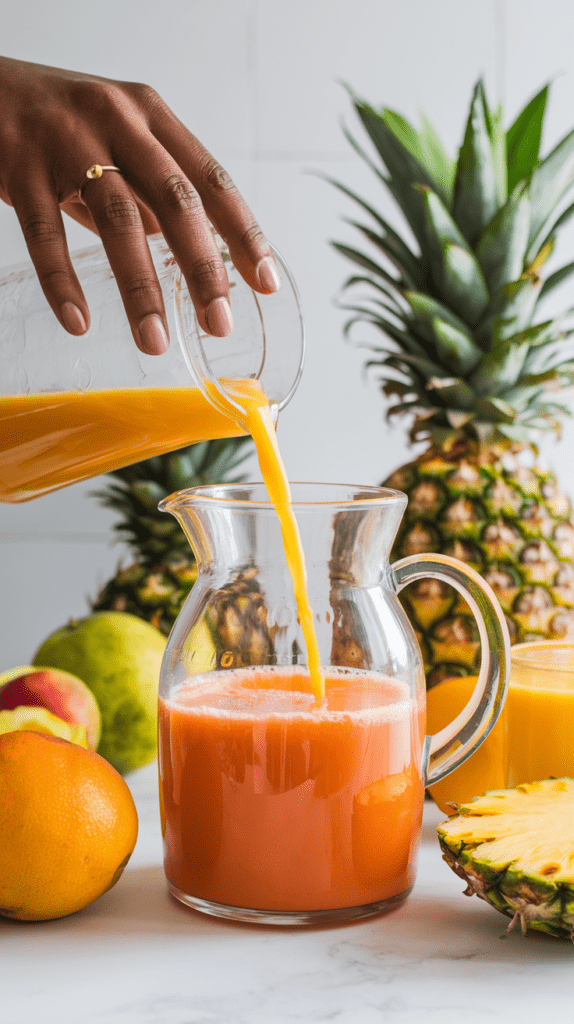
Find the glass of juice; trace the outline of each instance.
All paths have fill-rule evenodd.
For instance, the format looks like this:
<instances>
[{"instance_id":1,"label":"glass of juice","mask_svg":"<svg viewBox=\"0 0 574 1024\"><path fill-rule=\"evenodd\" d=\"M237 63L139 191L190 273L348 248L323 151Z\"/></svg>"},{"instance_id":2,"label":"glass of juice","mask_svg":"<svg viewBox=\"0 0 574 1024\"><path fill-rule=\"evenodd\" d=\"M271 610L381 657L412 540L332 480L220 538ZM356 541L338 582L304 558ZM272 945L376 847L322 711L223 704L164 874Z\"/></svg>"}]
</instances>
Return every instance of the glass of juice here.
<instances>
[{"instance_id":1,"label":"glass of juice","mask_svg":"<svg viewBox=\"0 0 574 1024\"><path fill-rule=\"evenodd\" d=\"M186 532L198 560L199 577L173 629L165 653L160 680L159 725L160 802L166 876L171 894L189 906L216 916L253 922L295 925L342 922L385 912L404 900L414 884L425 784L443 777L477 749L496 721L505 694L509 645L504 617L490 589L472 569L444 555L413 556L389 565L389 553L408 499L390 489L326 484L291 484L290 507L299 541L285 528L284 507L273 505L263 484L194 487L165 499L160 507L174 514ZM396 593L423 575L445 580L458 588L475 612L481 635L483 660L476 688L458 718L433 737L425 737L425 681L420 648ZM296 544L305 559L294 569Z\"/></svg>"},{"instance_id":2,"label":"glass of juice","mask_svg":"<svg viewBox=\"0 0 574 1024\"><path fill-rule=\"evenodd\" d=\"M211 338L200 330L183 276L162 234L147 239L162 290L171 343L165 354L151 356L136 348L116 283L101 243L71 255L90 309L92 326L82 337L71 336L60 326L45 298L31 262L0 271L0 502L22 502L78 481L204 440L246 434L240 406L229 393L228 381L245 387L257 382L266 395L275 417L292 397L301 375L305 344L300 302L292 276L279 254L273 250L283 286L275 293L263 296L251 290L232 263L224 243L217 239L229 279L234 328L227 338Z\"/></svg>"},{"instance_id":3,"label":"glass of juice","mask_svg":"<svg viewBox=\"0 0 574 1024\"><path fill-rule=\"evenodd\" d=\"M512 646L510 681L505 714L508 733L508 786L514 787L524 782L540 781L552 777L574 777L574 644L557 641L532 641Z\"/></svg>"}]
</instances>

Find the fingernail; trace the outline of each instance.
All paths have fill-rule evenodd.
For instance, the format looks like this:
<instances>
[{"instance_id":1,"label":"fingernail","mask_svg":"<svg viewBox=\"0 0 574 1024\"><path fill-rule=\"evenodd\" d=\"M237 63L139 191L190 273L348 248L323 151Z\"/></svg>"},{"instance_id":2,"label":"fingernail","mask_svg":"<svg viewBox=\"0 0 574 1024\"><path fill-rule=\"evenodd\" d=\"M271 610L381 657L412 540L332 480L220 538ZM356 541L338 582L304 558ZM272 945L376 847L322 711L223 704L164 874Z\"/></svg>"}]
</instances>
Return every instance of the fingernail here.
<instances>
[{"instance_id":1,"label":"fingernail","mask_svg":"<svg viewBox=\"0 0 574 1024\"><path fill-rule=\"evenodd\" d=\"M229 335L233 328L233 318L231 308L227 298L223 297L218 297L210 302L206 311L206 318L210 333L214 336L219 337L223 337Z\"/></svg>"},{"instance_id":2,"label":"fingernail","mask_svg":"<svg viewBox=\"0 0 574 1024\"><path fill-rule=\"evenodd\" d=\"M70 301L65 301L61 307L61 314L65 328L70 334L77 335L85 333L87 329L87 325L84 317L81 311L75 304Z\"/></svg>"},{"instance_id":3,"label":"fingernail","mask_svg":"<svg viewBox=\"0 0 574 1024\"><path fill-rule=\"evenodd\" d=\"M273 257L267 256L260 261L257 268L257 273L260 286L267 292L276 292L281 286L281 281L277 267Z\"/></svg>"},{"instance_id":4,"label":"fingernail","mask_svg":"<svg viewBox=\"0 0 574 1024\"><path fill-rule=\"evenodd\" d=\"M163 353L169 348L169 342L162 319L156 314L150 314L141 321L139 327L140 343L145 353L152 355L158 355Z\"/></svg>"}]
</instances>

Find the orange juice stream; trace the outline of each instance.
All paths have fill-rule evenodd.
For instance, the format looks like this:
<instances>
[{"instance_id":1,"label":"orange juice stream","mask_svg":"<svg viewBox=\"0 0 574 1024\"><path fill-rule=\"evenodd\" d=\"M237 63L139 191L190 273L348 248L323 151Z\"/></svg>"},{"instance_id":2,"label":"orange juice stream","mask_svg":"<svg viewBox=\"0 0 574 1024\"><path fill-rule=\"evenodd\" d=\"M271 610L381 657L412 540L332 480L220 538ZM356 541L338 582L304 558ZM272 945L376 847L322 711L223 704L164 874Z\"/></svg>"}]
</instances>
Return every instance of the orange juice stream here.
<instances>
[{"instance_id":1,"label":"orange juice stream","mask_svg":"<svg viewBox=\"0 0 574 1024\"><path fill-rule=\"evenodd\" d=\"M305 560L299 531L291 503L291 494L285 469L281 457L269 406L262 390L260 396L233 393L246 411L246 426L255 443L261 472L271 499L279 517L288 568L292 578L300 622L306 646L312 689L317 701L323 700L325 694L324 681L312 612L307 594Z\"/></svg>"}]
</instances>

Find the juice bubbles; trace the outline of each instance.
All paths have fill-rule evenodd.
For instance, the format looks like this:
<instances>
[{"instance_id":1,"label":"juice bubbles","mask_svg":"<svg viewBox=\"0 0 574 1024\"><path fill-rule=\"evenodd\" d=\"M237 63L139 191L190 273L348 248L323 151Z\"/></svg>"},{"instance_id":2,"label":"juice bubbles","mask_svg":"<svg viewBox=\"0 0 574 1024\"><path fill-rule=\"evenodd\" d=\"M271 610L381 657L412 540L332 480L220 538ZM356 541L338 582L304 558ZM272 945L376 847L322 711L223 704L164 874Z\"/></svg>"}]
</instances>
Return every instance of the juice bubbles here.
<instances>
[{"instance_id":1,"label":"juice bubbles","mask_svg":"<svg viewBox=\"0 0 574 1024\"><path fill-rule=\"evenodd\" d=\"M510 684L506 708L508 735L508 786L555 777L574 776L574 645L558 642L533 642L515 645L512 649Z\"/></svg>"},{"instance_id":2,"label":"juice bubbles","mask_svg":"<svg viewBox=\"0 0 574 1024\"><path fill-rule=\"evenodd\" d=\"M159 701L159 762L166 877L174 889L198 899L234 907L281 911L313 911L359 906L405 894L413 883L424 792L419 772L423 721L404 684L390 678L328 668L322 705L315 703L308 673L276 668L212 673L180 687L169 701Z\"/></svg>"}]
</instances>

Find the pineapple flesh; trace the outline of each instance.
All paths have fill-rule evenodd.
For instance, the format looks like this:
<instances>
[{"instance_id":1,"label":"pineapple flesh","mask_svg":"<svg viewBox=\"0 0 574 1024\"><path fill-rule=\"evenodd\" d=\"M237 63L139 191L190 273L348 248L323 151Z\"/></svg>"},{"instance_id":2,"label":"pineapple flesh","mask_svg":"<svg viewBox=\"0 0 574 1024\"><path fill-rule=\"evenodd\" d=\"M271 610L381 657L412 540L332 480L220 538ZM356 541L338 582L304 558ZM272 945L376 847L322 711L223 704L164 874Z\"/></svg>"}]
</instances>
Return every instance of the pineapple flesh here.
<instances>
[{"instance_id":1,"label":"pineapple flesh","mask_svg":"<svg viewBox=\"0 0 574 1024\"><path fill-rule=\"evenodd\" d=\"M519 922L524 935L528 929L542 931L554 936L568 936L574 940L574 779L563 778L523 784L513 789L490 791L459 807L457 813L437 827L444 859L456 874L467 882L466 895L476 895L512 919L509 929Z\"/></svg>"},{"instance_id":2,"label":"pineapple flesh","mask_svg":"<svg viewBox=\"0 0 574 1024\"><path fill-rule=\"evenodd\" d=\"M539 151L548 87L533 98L505 133L501 111L490 109L482 81L475 86L459 158L452 162L426 117L418 131L393 110L378 110L354 96L354 108L377 153L375 160L347 135L401 210L416 244L402 237L375 208L338 181L331 182L367 212L370 223L350 222L370 244L372 254L335 241L334 247L359 269L344 284L358 298L345 306L352 314L345 331L366 324L384 337L363 343L374 352L368 365L378 370L384 395L395 398L386 415L411 417L410 441L428 440L429 447L421 457L391 474L384 484L405 491L410 503L393 551L393 557L436 551L458 557L480 572L500 599L514 643L533 638L574 639L574 526L571 507L553 475L536 465L537 443L547 431L557 431L569 409L559 401L560 391L574 384L574 310L550 316L545 303L556 287L574 275L574 262L545 275L545 264L565 223L574 215L574 204L564 205L574 181L574 131L568 135L542 160ZM479 638L471 612L455 591L437 581L425 580L406 589L401 596L422 646L429 686L448 676L475 674L480 654Z\"/></svg>"}]
</instances>

